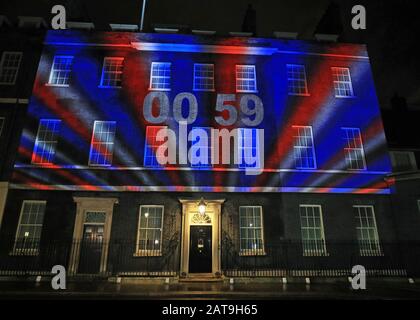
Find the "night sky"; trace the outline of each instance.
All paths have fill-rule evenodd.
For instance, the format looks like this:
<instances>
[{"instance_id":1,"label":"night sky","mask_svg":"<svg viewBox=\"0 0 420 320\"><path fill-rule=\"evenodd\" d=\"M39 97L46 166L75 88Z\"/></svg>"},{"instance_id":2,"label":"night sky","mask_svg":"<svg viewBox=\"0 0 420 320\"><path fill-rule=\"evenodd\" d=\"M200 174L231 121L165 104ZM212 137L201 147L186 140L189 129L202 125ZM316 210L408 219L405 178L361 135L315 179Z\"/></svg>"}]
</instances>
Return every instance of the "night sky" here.
<instances>
[{"instance_id":1,"label":"night sky","mask_svg":"<svg viewBox=\"0 0 420 320\"><path fill-rule=\"evenodd\" d=\"M391 96L396 92L406 97L410 105L420 108L420 59L419 55L420 19L416 6L417 0L336 0L340 7L342 21L344 29L341 41L348 42L367 43L381 107L388 108ZM146 29L151 30L152 24L171 24L186 25L198 29L215 30L222 34L232 31L240 31L247 4L252 3L257 12L257 36L266 37L272 36L272 31L298 31L300 39L311 39L317 25L331 0L148 0L145 22ZM102 0L77 1L73 0L62 1L54 0L14 0L0 3L0 14L4 14L12 20L19 15L31 15L42 16L49 20L51 19L50 10L54 4L65 4L72 20L92 20L98 29L105 29L108 23L125 23L138 24L141 10L141 0L120 0L116 1ZM367 31L355 31L351 29L351 6L362 3L367 8Z\"/></svg>"}]
</instances>

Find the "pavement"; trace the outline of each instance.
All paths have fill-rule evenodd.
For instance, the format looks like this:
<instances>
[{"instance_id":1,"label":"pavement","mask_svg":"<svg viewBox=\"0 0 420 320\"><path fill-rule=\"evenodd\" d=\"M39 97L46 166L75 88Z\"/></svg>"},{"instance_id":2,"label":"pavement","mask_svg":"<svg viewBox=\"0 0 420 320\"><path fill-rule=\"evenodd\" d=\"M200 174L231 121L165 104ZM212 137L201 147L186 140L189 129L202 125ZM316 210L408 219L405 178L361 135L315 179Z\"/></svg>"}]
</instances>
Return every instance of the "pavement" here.
<instances>
[{"instance_id":1,"label":"pavement","mask_svg":"<svg viewBox=\"0 0 420 320\"><path fill-rule=\"evenodd\" d=\"M410 284L404 281L392 282L386 281L368 282L366 290L353 290L349 283L324 283L307 285L303 283L282 284L278 283L238 283L231 285L225 282L207 283L176 283L166 284L144 283L123 283L119 284L105 281L75 282L68 282L65 290L53 290L50 283L46 281L37 283L25 281L14 282L10 281L0 281L0 300L31 299L76 299L125 300L158 300L163 299L180 300L215 300L224 299L247 300L310 300L326 299L341 300L420 300L420 283Z\"/></svg>"}]
</instances>

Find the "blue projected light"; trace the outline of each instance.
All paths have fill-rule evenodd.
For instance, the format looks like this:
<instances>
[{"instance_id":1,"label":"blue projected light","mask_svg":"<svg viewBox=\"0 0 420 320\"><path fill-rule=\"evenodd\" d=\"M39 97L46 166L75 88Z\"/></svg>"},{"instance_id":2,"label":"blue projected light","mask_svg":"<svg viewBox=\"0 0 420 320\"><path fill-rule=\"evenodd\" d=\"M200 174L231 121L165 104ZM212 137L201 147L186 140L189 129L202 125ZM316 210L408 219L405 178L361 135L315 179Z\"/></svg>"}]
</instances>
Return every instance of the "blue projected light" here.
<instances>
[{"instance_id":1,"label":"blue projected light","mask_svg":"<svg viewBox=\"0 0 420 320\"><path fill-rule=\"evenodd\" d=\"M86 33L66 30L48 32L28 110L29 119L25 125L13 178L13 186L21 188L131 191L292 192L387 193L390 187L383 181L391 168L367 53L364 46L347 44L324 44L299 41L285 41L277 39L213 39L188 35L123 33L118 37L110 33ZM169 135L158 140L158 131L164 128ZM230 152L223 154L225 147L230 147ZM224 133L232 135L225 139L221 138ZM230 162L221 161L224 155Z\"/></svg>"}]
</instances>

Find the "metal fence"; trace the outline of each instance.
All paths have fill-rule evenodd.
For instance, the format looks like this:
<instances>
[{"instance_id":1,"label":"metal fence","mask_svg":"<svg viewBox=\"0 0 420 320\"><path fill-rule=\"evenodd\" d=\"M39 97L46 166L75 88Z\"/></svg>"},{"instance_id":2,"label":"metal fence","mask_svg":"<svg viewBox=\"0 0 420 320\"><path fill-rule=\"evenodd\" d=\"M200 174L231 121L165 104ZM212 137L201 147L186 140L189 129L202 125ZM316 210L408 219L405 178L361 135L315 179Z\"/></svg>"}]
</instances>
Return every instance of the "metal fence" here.
<instances>
[{"instance_id":1,"label":"metal fence","mask_svg":"<svg viewBox=\"0 0 420 320\"><path fill-rule=\"evenodd\" d=\"M275 243L265 244L264 248L254 251L250 248L241 251L234 242L223 239L221 253L222 271L224 275L231 277L239 276L254 277L307 276L343 276L350 275L352 267L356 265L363 265L367 270L368 274L375 276L420 276L420 243L382 243L372 251L367 251L365 245L360 247L358 243L342 242L315 243L298 241L283 241ZM50 274L53 265L62 265L69 269L72 263L76 266L75 273L80 274L86 274L110 276L175 276L179 274L180 266L180 243L178 238L163 240L158 250L142 250L135 241L122 239L118 240L113 240L108 243L101 241L58 241L40 242L36 240L32 243L21 244L12 242L0 242L0 275L35 275Z\"/></svg>"}]
</instances>

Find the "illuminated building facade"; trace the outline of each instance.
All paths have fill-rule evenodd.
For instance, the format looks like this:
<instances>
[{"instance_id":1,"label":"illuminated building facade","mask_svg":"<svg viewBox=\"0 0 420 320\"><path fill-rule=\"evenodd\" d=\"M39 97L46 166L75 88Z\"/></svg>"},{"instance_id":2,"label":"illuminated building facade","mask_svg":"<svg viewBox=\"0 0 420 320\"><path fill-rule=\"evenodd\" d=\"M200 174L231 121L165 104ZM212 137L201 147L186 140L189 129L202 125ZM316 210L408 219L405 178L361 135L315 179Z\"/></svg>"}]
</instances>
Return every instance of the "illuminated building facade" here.
<instances>
[{"instance_id":1,"label":"illuminated building facade","mask_svg":"<svg viewBox=\"0 0 420 320\"><path fill-rule=\"evenodd\" d=\"M390 194L393 187L386 178L392 170L366 48L362 45L274 39L112 32L48 31L39 65L15 164L1 232L3 263L10 269L33 263L31 273L48 272L51 265L63 263L72 274L202 277L347 275L353 265L362 264L372 273L383 275L403 275L405 271L398 260ZM227 157L238 161L223 162L221 148L227 144L233 146ZM232 134L228 140L219 139L214 133L223 129ZM159 140L160 129L173 132L172 136ZM157 152L164 143L175 155Z\"/></svg>"}]
</instances>

